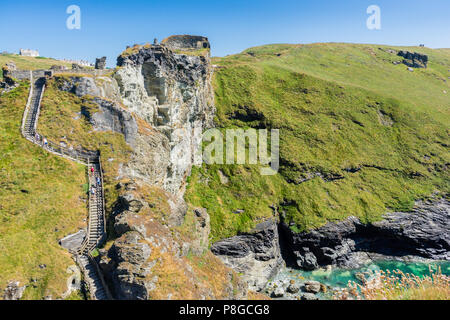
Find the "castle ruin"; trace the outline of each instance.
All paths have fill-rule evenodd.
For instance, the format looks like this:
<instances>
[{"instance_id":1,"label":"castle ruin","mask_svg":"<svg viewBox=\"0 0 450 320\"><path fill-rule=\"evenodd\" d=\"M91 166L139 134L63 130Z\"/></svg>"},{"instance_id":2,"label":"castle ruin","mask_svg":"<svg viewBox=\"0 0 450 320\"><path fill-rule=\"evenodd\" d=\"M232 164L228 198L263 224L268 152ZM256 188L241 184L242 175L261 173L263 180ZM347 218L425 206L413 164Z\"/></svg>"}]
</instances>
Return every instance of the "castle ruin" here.
<instances>
[{"instance_id":1,"label":"castle ruin","mask_svg":"<svg viewBox=\"0 0 450 320\"><path fill-rule=\"evenodd\" d=\"M189 50L210 49L210 44L207 38L202 36L180 35L174 35L165 39L160 43L173 50L184 50L188 49Z\"/></svg>"}]
</instances>

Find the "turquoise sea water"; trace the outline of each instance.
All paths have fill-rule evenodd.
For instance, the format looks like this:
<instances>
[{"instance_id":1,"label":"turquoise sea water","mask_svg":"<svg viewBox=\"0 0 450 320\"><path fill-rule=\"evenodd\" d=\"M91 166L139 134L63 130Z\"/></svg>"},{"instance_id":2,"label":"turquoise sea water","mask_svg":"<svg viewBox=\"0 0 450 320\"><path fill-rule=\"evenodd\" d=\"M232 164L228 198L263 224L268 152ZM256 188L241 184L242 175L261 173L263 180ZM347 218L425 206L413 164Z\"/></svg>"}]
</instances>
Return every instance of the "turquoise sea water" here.
<instances>
[{"instance_id":1,"label":"turquoise sea water","mask_svg":"<svg viewBox=\"0 0 450 320\"><path fill-rule=\"evenodd\" d=\"M419 276L430 275L429 267L436 271L439 266L443 275L450 275L450 262L434 262L430 263L414 262L386 261L378 261L357 269L343 269L335 268L321 269L313 271L304 271L292 269L285 269L278 277L296 280L313 280L318 281L328 286L335 288L341 288L346 287L349 281L359 282L356 276L359 273L381 270L386 271L401 270L401 271Z\"/></svg>"}]
</instances>

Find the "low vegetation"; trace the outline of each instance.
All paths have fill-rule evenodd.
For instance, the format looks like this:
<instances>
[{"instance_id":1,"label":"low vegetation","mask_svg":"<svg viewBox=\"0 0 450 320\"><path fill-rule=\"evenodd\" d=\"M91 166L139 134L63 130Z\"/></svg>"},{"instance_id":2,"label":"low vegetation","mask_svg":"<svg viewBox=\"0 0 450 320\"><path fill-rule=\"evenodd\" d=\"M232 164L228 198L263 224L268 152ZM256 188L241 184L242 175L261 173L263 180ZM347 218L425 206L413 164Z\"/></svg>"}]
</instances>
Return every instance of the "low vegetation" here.
<instances>
[{"instance_id":1,"label":"low vegetation","mask_svg":"<svg viewBox=\"0 0 450 320\"><path fill-rule=\"evenodd\" d=\"M191 49L178 50L180 49L174 50L174 53L183 55L198 56L209 56L210 54L210 49L208 48L203 48L199 49Z\"/></svg>"},{"instance_id":2,"label":"low vegetation","mask_svg":"<svg viewBox=\"0 0 450 320\"><path fill-rule=\"evenodd\" d=\"M364 278L362 284L358 284L354 282L350 282L347 288L342 290L335 294L334 299L339 300L450 300L450 277L442 274L440 268L436 271L430 269L430 275L421 277L410 274L406 274L399 270L391 272L387 272L379 271L374 274L368 279Z\"/></svg>"},{"instance_id":3,"label":"low vegetation","mask_svg":"<svg viewBox=\"0 0 450 320\"><path fill-rule=\"evenodd\" d=\"M142 49L145 48L150 48L151 45L148 43L147 43L143 45L136 44L132 46L128 47L127 48L127 49L122 52L121 55L123 57L127 57L137 53Z\"/></svg>"},{"instance_id":4,"label":"low vegetation","mask_svg":"<svg viewBox=\"0 0 450 320\"><path fill-rule=\"evenodd\" d=\"M393 48L397 50L422 51L430 56L429 68L409 72L406 66L391 63L403 59L387 51L390 47L342 44L317 44L313 45L273 45L249 49L237 55L213 59L217 67L214 82L217 109L216 126L223 128L263 128L280 130L280 172L274 176L260 176L259 166L227 165L209 165L194 169L185 198L193 205L207 208L211 217L213 241L250 230L260 221L279 212L291 224L294 231L303 231L353 215L365 222L379 220L387 210L409 211L416 200L437 193L442 196L449 192L449 176L447 168L450 159L448 131L450 107L450 85L444 80L449 76L450 56L444 51L420 48Z\"/></svg>"}]
</instances>

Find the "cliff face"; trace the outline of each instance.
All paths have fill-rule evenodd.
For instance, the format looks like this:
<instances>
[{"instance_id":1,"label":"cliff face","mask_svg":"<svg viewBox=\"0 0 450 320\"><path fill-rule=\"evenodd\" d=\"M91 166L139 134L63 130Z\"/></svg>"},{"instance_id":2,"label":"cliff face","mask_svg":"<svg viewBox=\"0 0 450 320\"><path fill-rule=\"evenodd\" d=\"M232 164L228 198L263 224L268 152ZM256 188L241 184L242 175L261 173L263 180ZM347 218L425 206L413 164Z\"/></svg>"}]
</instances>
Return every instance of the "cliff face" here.
<instances>
[{"instance_id":1,"label":"cliff face","mask_svg":"<svg viewBox=\"0 0 450 320\"><path fill-rule=\"evenodd\" d=\"M190 169L194 160L194 153L200 143L202 130L212 126L212 120L214 115L213 94L211 83L212 70L210 63L209 56L199 56L175 54L165 46L142 47L128 55L124 54L118 58L119 69L115 75L124 104L129 110L143 119L156 130L155 134L161 142L167 139L167 143L157 152L164 154L164 161L155 163L149 161L144 164L150 168L157 167L165 167L164 174L156 179L150 174L139 174L141 179L153 181L158 180L157 184L173 194L181 197L184 192L184 180L190 173ZM125 169L121 173L130 176L134 175L133 170ZM157 168L148 170L157 171Z\"/></svg>"},{"instance_id":2,"label":"cliff face","mask_svg":"<svg viewBox=\"0 0 450 320\"><path fill-rule=\"evenodd\" d=\"M213 94L211 83L212 69L210 65L209 55L203 56L176 54L165 46L144 46L118 57L118 69L114 75L123 106L120 118L121 129L132 148L131 160L121 166L118 173L118 179L131 181L117 186L120 195L114 206L112 217L116 238L109 249L101 252L101 266L116 297L122 299L230 299L244 298L247 286L228 268L208 250L208 240L210 229L208 213L203 209L188 210L183 198L185 183L194 161L194 153L201 142L202 131L212 126L214 113ZM105 126L114 115L115 108L109 106L106 100L93 99L100 107L100 112L92 116L97 127ZM136 122L125 121L132 114Z\"/></svg>"},{"instance_id":3,"label":"cliff face","mask_svg":"<svg viewBox=\"0 0 450 320\"><path fill-rule=\"evenodd\" d=\"M449 234L449 223L450 205L446 199L434 201L418 202L413 212L397 212L387 213L382 221L364 225L355 217L350 217L343 221L335 223L329 223L325 226L309 232L297 233L293 232L286 224L282 223L282 230L287 235L289 246L298 267L309 270L317 269L321 266L334 265L345 267L358 267L370 260L374 260L378 257L387 257L404 260L419 259L449 260L450 241Z\"/></svg>"},{"instance_id":4,"label":"cliff face","mask_svg":"<svg viewBox=\"0 0 450 320\"><path fill-rule=\"evenodd\" d=\"M250 290L259 291L264 288L268 280L274 276L284 264L283 260L281 256L277 223L270 219L259 224L252 233L240 235L217 242L211 247L211 251L223 261L228 266L237 272L242 273Z\"/></svg>"},{"instance_id":5,"label":"cliff face","mask_svg":"<svg viewBox=\"0 0 450 320\"><path fill-rule=\"evenodd\" d=\"M81 117L91 124L92 132L115 132L123 135L130 151L127 161L121 162L114 174L107 196L116 200L110 202L108 235L111 239L99 255L99 264L115 298L122 299L243 299L248 289L233 270L225 265L209 251L210 220L207 211L201 208L189 209L183 198L185 184L194 160L194 152L200 144L202 131L212 126L215 108L211 82L212 72L209 55L176 54L168 46L151 46L135 47L118 58L118 67L112 77L87 75L55 75L57 88L83 98L95 107L81 109ZM111 160L118 157L112 149Z\"/></svg>"},{"instance_id":6,"label":"cliff face","mask_svg":"<svg viewBox=\"0 0 450 320\"><path fill-rule=\"evenodd\" d=\"M157 188L140 186L130 182L119 186L120 196L114 210L114 228L117 238L109 249L100 251L102 257L100 264L110 284L110 288L116 298L128 300L165 299L241 299L245 297L246 287L231 270L224 266L208 249L209 224L209 218L205 210L198 209L188 213L188 218L191 222L190 227L174 228L168 223L171 213L169 202L170 195Z\"/></svg>"},{"instance_id":7,"label":"cliff face","mask_svg":"<svg viewBox=\"0 0 450 320\"><path fill-rule=\"evenodd\" d=\"M127 141L133 149L130 161L121 165L118 178L138 179L146 183L160 187L173 194L180 202L184 192L184 184L194 162L194 154L200 144L202 131L212 126L215 109L213 91L211 83L212 71L209 55L192 55L176 54L166 46L145 46L137 48L130 54L126 52L118 58L118 70L114 73L114 77L69 76L57 77L60 90L71 92L80 97L87 95L95 97L94 101L100 108L100 112L92 117L92 123L96 129L112 130L124 134Z\"/></svg>"}]
</instances>

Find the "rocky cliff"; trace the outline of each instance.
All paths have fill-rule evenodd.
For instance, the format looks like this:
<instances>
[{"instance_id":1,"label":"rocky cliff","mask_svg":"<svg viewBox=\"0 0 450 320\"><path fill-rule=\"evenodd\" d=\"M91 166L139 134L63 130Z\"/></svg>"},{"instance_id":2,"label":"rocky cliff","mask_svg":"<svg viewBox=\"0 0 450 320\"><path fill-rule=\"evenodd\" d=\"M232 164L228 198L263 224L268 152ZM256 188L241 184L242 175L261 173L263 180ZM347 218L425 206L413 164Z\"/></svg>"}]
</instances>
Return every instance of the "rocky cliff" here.
<instances>
[{"instance_id":1,"label":"rocky cliff","mask_svg":"<svg viewBox=\"0 0 450 320\"><path fill-rule=\"evenodd\" d=\"M212 71L209 54L178 54L166 45L135 46L118 57L118 67L110 76L91 73L87 70L78 74L56 74L52 80L58 90L72 93L82 99L81 112L74 119L84 119L89 125L90 133L115 132L123 136L130 150L129 155L106 180L109 221L108 226L109 241L98 257L100 266L115 298L122 299L243 299L247 293L247 286L233 270L225 265L208 250L210 228L209 215L204 208L189 208L183 198L185 183L194 162L194 153L200 144L202 131L212 126L215 108L211 83ZM112 149L108 161L118 157Z\"/></svg>"},{"instance_id":2,"label":"rocky cliff","mask_svg":"<svg viewBox=\"0 0 450 320\"><path fill-rule=\"evenodd\" d=\"M158 131L161 141L167 138L168 143L163 150L157 150L166 157L163 161L167 164L147 162L147 166L165 167L165 173L158 185L175 195L182 196L184 192L184 180L190 173L190 169L194 161L194 154L200 142L202 130L213 125L214 107L213 92L211 84L212 70L208 54L199 56L191 55L176 54L164 45L156 46L142 46L129 54L125 53L118 58L119 69L114 76L119 85L123 103L131 112L135 113ZM156 180L149 177L140 175L144 179ZM132 170L127 172L128 175L133 174Z\"/></svg>"},{"instance_id":3,"label":"rocky cliff","mask_svg":"<svg viewBox=\"0 0 450 320\"><path fill-rule=\"evenodd\" d=\"M183 199L184 187L194 161L194 153L200 144L202 131L211 126L215 110L211 82L212 70L208 55L191 55L177 54L164 45L134 47L118 57L118 68L114 75L120 97L121 111L117 114L116 103L106 99L93 99L101 111L91 116L96 130L106 128L122 132L132 148L131 160L120 167L117 179L123 181L129 181L118 185L116 189L120 195L114 206L112 214L112 224L116 238L110 247L101 251L101 266L115 296L120 299L229 299L244 298L247 288L235 273L224 265L208 250L210 225L206 210L199 208L189 210ZM121 125L114 125L116 118Z\"/></svg>"},{"instance_id":4,"label":"rocky cliff","mask_svg":"<svg viewBox=\"0 0 450 320\"><path fill-rule=\"evenodd\" d=\"M210 250L228 266L232 268L237 272L242 273L244 278L247 282L249 289L259 291L265 286L268 280L275 275L284 264L280 251L277 222L271 219L259 224L251 233L239 235L214 243Z\"/></svg>"},{"instance_id":5,"label":"rocky cliff","mask_svg":"<svg viewBox=\"0 0 450 320\"><path fill-rule=\"evenodd\" d=\"M117 238L109 249L102 250L100 264L116 298L129 300L134 299L241 299L245 297L246 287L233 272L222 264L208 251L209 218L205 210L199 209L189 213L192 224L189 230L173 228L167 222L171 214L171 210L168 202L170 195L157 188L141 186L131 183L119 185L120 197L114 209L114 228Z\"/></svg>"},{"instance_id":6,"label":"rocky cliff","mask_svg":"<svg viewBox=\"0 0 450 320\"><path fill-rule=\"evenodd\" d=\"M450 202L446 199L418 202L412 212L395 212L387 213L381 221L369 224L363 224L357 217L350 217L343 221L331 222L320 228L308 232L296 233L286 223L280 222L278 229L276 221L270 220L260 224L250 234L243 234L216 242L211 246L211 251L221 259L225 264L241 274L251 290L259 291L265 287L269 280L273 278L285 263L291 267L312 270L331 265L339 267L357 268L376 260L392 259L405 261L438 260L450 260L449 252L450 248Z\"/></svg>"},{"instance_id":7,"label":"rocky cliff","mask_svg":"<svg viewBox=\"0 0 450 320\"><path fill-rule=\"evenodd\" d=\"M387 213L382 221L366 225L362 224L357 218L351 217L343 221L335 223L329 223L325 226L310 232L298 233L293 232L286 224L282 223L282 229L288 238L288 246L293 255L298 267L309 270L315 269L321 266L332 265L344 267L358 267L374 257L376 259L384 257L403 259L403 260L424 258L438 260L450 260L450 226L449 222L450 214L450 203L446 199L436 201L418 202L413 212L399 212Z\"/></svg>"}]
</instances>

